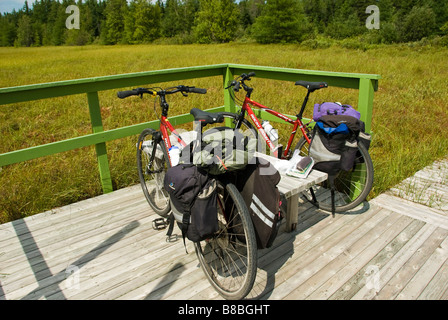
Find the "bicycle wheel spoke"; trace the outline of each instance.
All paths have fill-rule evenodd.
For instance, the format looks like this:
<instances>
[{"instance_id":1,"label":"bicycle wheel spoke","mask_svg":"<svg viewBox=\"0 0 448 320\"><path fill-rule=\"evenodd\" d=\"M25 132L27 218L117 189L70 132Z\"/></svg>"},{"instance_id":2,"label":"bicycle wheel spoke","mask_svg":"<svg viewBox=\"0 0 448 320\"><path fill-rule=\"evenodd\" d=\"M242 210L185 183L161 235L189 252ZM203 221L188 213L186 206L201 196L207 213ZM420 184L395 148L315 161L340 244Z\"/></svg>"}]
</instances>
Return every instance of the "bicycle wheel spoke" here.
<instances>
[{"instance_id":1,"label":"bicycle wheel spoke","mask_svg":"<svg viewBox=\"0 0 448 320\"><path fill-rule=\"evenodd\" d=\"M202 268L210 282L223 297L231 299L240 299L246 296L249 292L255 279L256 265L256 242L251 220L246 206L242 197L234 186L231 192L224 190L219 196L219 204L218 219L220 226L220 230L211 238L206 241L195 243L197 254Z\"/></svg>"}]
</instances>

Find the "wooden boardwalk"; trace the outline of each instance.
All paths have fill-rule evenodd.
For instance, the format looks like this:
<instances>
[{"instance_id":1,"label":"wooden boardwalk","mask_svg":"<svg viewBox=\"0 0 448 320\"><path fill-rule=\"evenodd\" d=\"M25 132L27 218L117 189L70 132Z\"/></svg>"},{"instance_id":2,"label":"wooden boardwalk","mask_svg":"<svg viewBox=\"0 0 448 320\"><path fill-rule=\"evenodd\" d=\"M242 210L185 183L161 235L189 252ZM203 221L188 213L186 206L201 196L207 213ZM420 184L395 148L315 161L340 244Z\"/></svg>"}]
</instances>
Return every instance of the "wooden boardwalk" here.
<instances>
[{"instance_id":1,"label":"wooden boardwalk","mask_svg":"<svg viewBox=\"0 0 448 320\"><path fill-rule=\"evenodd\" d=\"M152 230L152 220L157 217L149 208L138 185L6 224L0 225L0 299L133 299L200 300L221 299L210 286L199 266L191 242L187 246L189 254L185 252L182 239L169 243L165 239L165 231ZM317 210L306 202L299 207L299 225L293 233L280 232L272 248L259 251L258 270L256 284L248 298L280 300L311 299L448 299L448 218L443 212L384 193L373 200L360 211L337 215L333 218L327 213Z\"/></svg>"}]
</instances>

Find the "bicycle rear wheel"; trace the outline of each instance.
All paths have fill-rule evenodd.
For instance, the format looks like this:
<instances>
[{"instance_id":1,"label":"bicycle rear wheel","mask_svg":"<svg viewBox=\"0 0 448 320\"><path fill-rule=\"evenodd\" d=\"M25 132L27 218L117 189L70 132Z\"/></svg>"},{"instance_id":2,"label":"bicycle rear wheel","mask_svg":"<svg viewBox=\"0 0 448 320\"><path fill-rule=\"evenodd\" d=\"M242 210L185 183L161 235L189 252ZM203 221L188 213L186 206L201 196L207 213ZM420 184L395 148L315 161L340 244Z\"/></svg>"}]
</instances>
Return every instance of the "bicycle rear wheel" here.
<instances>
[{"instance_id":1,"label":"bicycle rear wheel","mask_svg":"<svg viewBox=\"0 0 448 320\"><path fill-rule=\"evenodd\" d=\"M233 184L226 184L218 183L218 218L220 230L211 238L195 243L195 250L202 269L210 283L219 294L226 299L235 300L244 298L251 290L255 280L257 268L257 246L255 234L249 212L245 203L241 195L237 189Z\"/></svg>"},{"instance_id":2,"label":"bicycle rear wheel","mask_svg":"<svg viewBox=\"0 0 448 320\"><path fill-rule=\"evenodd\" d=\"M250 122L245 119L244 118L239 129L242 134L250 138L254 138L255 139L259 136L257 131ZM230 127L234 129L237 121L238 114L230 112L220 112L224 117L225 125ZM221 127L223 123L220 123L215 126ZM213 128L213 126L209 126L206 128Z\"/></svg>"},{"instance_id":3,"label":"bicycle rear wheel","mask_svg":"<svg viewBox=\"0 0 448 320\"><path fill-rule=\"evenodd\" d=\"M358 143L358 150L354 165L350 171L340 171L334 180L335 192L335 212L344 212L355 208L361 204L367 197L371 190L373 185L374 171L372 160L366 148L360 143ZM328 181L326 181L313 188L316 194L321 194L317 198L319 208L327 211L331 211L331 198L328 193L323 191L331 190ZM308 155L309 145L305 139L301 138L295 148L300 150L300 155L304 156Z\"/></svg>"},{"instance_id":4,"label":"bicycle rear wheel","mask_svg":"<svg viewBox=\"0 0 448 320\"><path fill-rule=\"evenodd\" d=\"M153 210L159 215L165 218L167 218L171 209L168 194L164 188L163 184L166 171L171 167L165 146L161 141L155 142L153 138L153 134L155 131L151 129L144 129L138 138L137 149L137 163L139 178L144 195Z\"/></svg>"}]
</instances>

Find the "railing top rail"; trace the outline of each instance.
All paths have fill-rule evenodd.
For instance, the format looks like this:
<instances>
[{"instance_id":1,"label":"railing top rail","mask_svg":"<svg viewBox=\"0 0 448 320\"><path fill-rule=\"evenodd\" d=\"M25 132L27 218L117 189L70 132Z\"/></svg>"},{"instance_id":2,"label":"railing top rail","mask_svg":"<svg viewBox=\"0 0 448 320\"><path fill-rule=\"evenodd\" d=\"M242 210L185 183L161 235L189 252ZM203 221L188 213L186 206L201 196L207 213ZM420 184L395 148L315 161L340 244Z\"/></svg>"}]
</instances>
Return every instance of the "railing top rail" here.
<instances>
[{"instance_id":1,"label":"railing top rail","mask_svg":"<svg viewBox=\"0 0 448 320\"><path fill-rule=\"evenodd\" d=\"M277 72L297 74L318 76L333 77L353 78L360 79L362 78L367 79L377 80L381 79L381 76L377 74L352 73L341 72L337 72L314 70L300 69L286 68L278 67L256 66L252 65L232 64L230 63L226 65L230 68L239 69L252 69L255 71L259 70L260 71Z\"/></svg>"},{"instance_id":2,"label":"railing top rail","mask_svg":"<svg viewBox=\"0 0 448 320\"><path fill-rule=\"evenodd\" d=\"M0 105L62 96L76 94L114 89L124 87L141 85L149 83L165 82L170 81L215 76L222 76L222 70L226 68L228 64L219 64L215 65L197 66L191 67L167 69L105 76L61 81L46 83L27 85L12 87L0 88Z\"/></svg>"},{"instance_id":3,"label":"railing top rail","mask_svg":"<svg viewBox=\"0 0 448 320\"><path fill-rule=\"evenodd\" d=\"M217 64L215 65L195 66L191 67L167 69L115 75L69 80L46 83L26 85L13 87L0 88L0 105L42 99L91 92L107 90L150 83L162 82L223 75L225 68L231 68L243 72L244 70L253 71L258 71L257 76L262 78L290 80L296 79L299 74L311 79L328 79L333 85L350 88L358 88L358 79L364 79L379 80L381 76L374 74L347 73L272 67L250 65L228 64ZM343 81L337 81L338 78Z\"/></svg>"}]
</instances>

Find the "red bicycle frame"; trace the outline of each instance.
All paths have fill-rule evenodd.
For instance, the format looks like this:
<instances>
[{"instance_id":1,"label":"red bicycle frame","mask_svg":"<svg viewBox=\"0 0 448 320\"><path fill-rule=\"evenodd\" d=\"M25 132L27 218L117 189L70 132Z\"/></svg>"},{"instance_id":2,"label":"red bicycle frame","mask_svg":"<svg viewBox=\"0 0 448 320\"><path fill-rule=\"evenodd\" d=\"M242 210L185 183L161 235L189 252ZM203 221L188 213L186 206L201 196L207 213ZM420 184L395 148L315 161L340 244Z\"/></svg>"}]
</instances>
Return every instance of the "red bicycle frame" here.
<instances>
[{"instance_id":1,"label":"red bicycle frame","mask_svg":"<svg viewBox=\"0 0 448 320\"><path fill-rule=\"evenodd\" d=\"M160 125L159 129L162 135L162 140L163 140L169 157L170 157L169 152L168 152L172 146L170 140L168 132L168 130L173 134L175 135L180 144L184 147L186 146L186 142L182 139L180 135L168 120L167 116L163 115L162 114L160 121ZM171 162L171 157L170 159L170 164Z\"/></svg>"},{"instance_id":2,"label":"red bicycle frame","mask_svg":"<svg viewBox=\"0 0 448 320\"><path fill-rule=\"evenodd\" d=\"M282 158L286 158L288 154L298 128L299 128L307 142L310 143L311 141L306 132L305 127L299 116L296 120L293 120L287 116L281 113L271 109L251 99L246 95L242 108L242 113L241 118L244 118L244 113L247 112L258 130L269 147L274 157L278 157L278 148L275 146L266 133L251 107L251 105L258 108L262 109L271 114L279 118L294 126L290 136L286 147L282 156Z\"/></svg>"}]
</instances>

